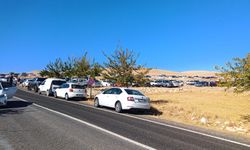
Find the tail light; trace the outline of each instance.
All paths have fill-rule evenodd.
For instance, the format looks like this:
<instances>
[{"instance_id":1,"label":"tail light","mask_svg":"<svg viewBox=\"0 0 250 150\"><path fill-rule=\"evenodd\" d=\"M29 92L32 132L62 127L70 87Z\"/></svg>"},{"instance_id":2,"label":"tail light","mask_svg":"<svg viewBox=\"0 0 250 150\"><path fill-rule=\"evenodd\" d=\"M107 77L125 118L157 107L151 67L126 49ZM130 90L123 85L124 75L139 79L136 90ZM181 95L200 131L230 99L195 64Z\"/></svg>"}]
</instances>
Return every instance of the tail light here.
<instances>
[{"instance_id":1,"label":"tail light","mask_svg":"<svg viewBox=\"0 0 250 150\"><path fill-rule=\"evenodd\" d=\"M134 101L134 97L127 97L127 100L130 101Z\"/></svg>"},{"instance_id":2,"label":"tail light","mask_svg":"<svg viewBox=\"0 0 250 150\"><path fill-rule=\"evenodd\" d=\"M71 88L70 87L69 92L73 92L73 89Z\"/></svg>"}]
</instances>

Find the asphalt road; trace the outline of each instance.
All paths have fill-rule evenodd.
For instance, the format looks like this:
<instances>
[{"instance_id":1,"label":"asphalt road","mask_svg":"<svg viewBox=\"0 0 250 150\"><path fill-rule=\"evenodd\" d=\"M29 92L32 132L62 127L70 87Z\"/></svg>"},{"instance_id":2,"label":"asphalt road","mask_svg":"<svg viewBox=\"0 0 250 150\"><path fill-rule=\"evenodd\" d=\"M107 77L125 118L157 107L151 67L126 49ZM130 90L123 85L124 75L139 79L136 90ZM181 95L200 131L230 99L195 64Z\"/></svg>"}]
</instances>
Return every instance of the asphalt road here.
<instances>
[{"instance_id":1,"label":"asphalt road","mask_svg":"<svg viewBox=\"0 0 250 150\"><path fill-rule=\"evenodd\" d=\"M16 96L31 102L65 114L95 125L130 139L154 148L159 149L217 149L221 150L242 149L250 149L249 147L244 146L202 135L170 127L164 126L133 118L93 108L70 103L60 100L60 101L47 97L18 90ZM69 144L76 143L76 145L82 145L86 146L86 142L83 140L89 140L91 146L85 148L88 149L94 147L94 149L116 149L122 147L118 149L136 149L139 147L127 147L130 146L136 146L116 137L99 132L89 127L79 127L83 126L76 122L65 119L61 116L61 120L53 118L52 116L48 117L45 116L40 118L41 114L38 113L45 113L44 111L40 111L33 115L34 120L32 126L28 125L30 116L25 115L25 113L22 115L26 120L23 125L20 125L20 130L30 129L28 127L35 126L34 132L38 134L34 139L38 143L48 134L49 138L42 142L45 147L47 142L52 143L57 143L57 141L61 141L62 147ZM49 131L42 134L44 135L40 138L39 133L43 133L36 130L38 125L41 129L45 128ZM52 125L55 120L59 120L58 124L51 127L49 121ZM44 125L44 120L45 118L48 126ZM112 139L103 138L108 135ZM0 126L1 132L6 131ZM54 129L57 134L53 135ZM74 148L68 148L71 149L78 149L79 147ZM98 141L103 141L103 143L99 143ZM85 149L83 146L79 149ZM64 135L63 131L67 131ZM24 118L19 120L25 120ZM29 131L33 133L33 130ZM63 130L60 132L57 130ZM103 144L107 142L109 144ZM65 142L64 139L67 139ZM67 141L68 140L72 142Z\"/></svg>"},{"instance_id":2,"label":"asphalt road","mask_svg":"<svg viewBox=\"0 0 250 150\"><path fill-rule=\"evenodd\" d=\"M64 150L99 149L103 150L118 149L142 149L142 148L106 133L100 131L96 129L69 119L62 116L35 106L28 102L24 102L14 98L9 103L7 107L0 107L0 150L4 149L11 150Z\"/></svg>"}]
</instances>

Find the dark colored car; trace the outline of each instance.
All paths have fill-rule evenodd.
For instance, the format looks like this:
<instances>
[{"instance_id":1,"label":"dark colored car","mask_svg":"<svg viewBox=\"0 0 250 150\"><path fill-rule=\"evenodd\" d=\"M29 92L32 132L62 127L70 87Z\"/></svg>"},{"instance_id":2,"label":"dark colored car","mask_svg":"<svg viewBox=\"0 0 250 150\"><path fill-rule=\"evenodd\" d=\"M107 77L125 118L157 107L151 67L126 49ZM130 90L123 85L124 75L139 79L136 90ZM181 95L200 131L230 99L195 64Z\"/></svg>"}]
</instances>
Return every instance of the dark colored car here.
<instances>
[{"instance_id":1,"label":"dark colored car","mask_svg":"<svg viewBox=\"0 0 250 150\"><path fill-rule=\"evenodd\" d=\"M35 78L34 81L30 82L28 86L28 90L35 90L33 91L38 92L38 86L47 78Z\"/></svg>"},{"instance_id":2,"label":"dark colored car","mask_svg":"<svg viewBox=\"0 0 250 150\"><path fill-rule=\"evenodd\" d=\"M202 87L210 85L209 84L209 83L205 81L202 81L195 83L196 88L197 87Z\"/></svg>"}]
</instances>

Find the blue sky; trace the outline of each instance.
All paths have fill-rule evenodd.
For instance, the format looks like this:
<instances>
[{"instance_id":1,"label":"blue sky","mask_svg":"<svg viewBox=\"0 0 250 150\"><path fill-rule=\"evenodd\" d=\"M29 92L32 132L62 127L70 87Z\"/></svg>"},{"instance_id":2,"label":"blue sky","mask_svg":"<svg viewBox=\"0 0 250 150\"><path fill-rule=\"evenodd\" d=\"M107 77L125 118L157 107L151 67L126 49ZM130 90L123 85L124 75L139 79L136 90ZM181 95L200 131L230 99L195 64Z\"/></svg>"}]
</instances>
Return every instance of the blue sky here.
<instances>
[{"instance_id":1,"label":"blue sky","mask_svg":"<svg viewBox=\"0 0 250 150\"><path fill-rule=\"evenodd\" d=\"M103 51L109 55L115 50L118 45L124 48L132 49L140 55L138 63L146 64L149 67L176 71L197 70L214 70L214 65L221 65L235 57L244 57L250 50L250 0L131 0L27 0L0 0L0 47L1 59L0 72L8 72L12 71L19 72L38 70L43 69L48 62L54 60L59 57L65 59L69 56L80 56L87 50L89 57L94 58L97 62L102 63L106 60L102 53Z\"/></svg>"}]
</instances>

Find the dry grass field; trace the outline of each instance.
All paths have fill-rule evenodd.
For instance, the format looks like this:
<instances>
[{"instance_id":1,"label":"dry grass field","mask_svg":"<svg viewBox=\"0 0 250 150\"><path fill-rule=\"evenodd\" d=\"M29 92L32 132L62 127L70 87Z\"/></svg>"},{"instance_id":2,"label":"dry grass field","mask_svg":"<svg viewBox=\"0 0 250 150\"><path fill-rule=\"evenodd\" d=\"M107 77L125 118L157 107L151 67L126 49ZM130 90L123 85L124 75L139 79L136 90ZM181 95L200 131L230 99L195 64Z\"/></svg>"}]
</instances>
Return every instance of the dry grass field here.
<instances>
[{"instance_id":1,"label":"dry grass field","mask_svg":"<svg viewBox=\"0 0 250 150\"><path fill-rule=\"evenodd\" d=\"M250 94L240 94L238 95L230 91L225 92L223 88L217 87L196 87L186 86L182 88L161 88L145 87L135 88L141 91L146 95L150 97L151 101L151 105L154 111L150 117L154 117L162 119L174 121L187 124L201 126L207 128L223 131L245 136L250 138ZM87 101L87 103L92 104L92 101ZM93 93L97 93L99 91L97 90Z\"/></svg>"}]
</instances>

